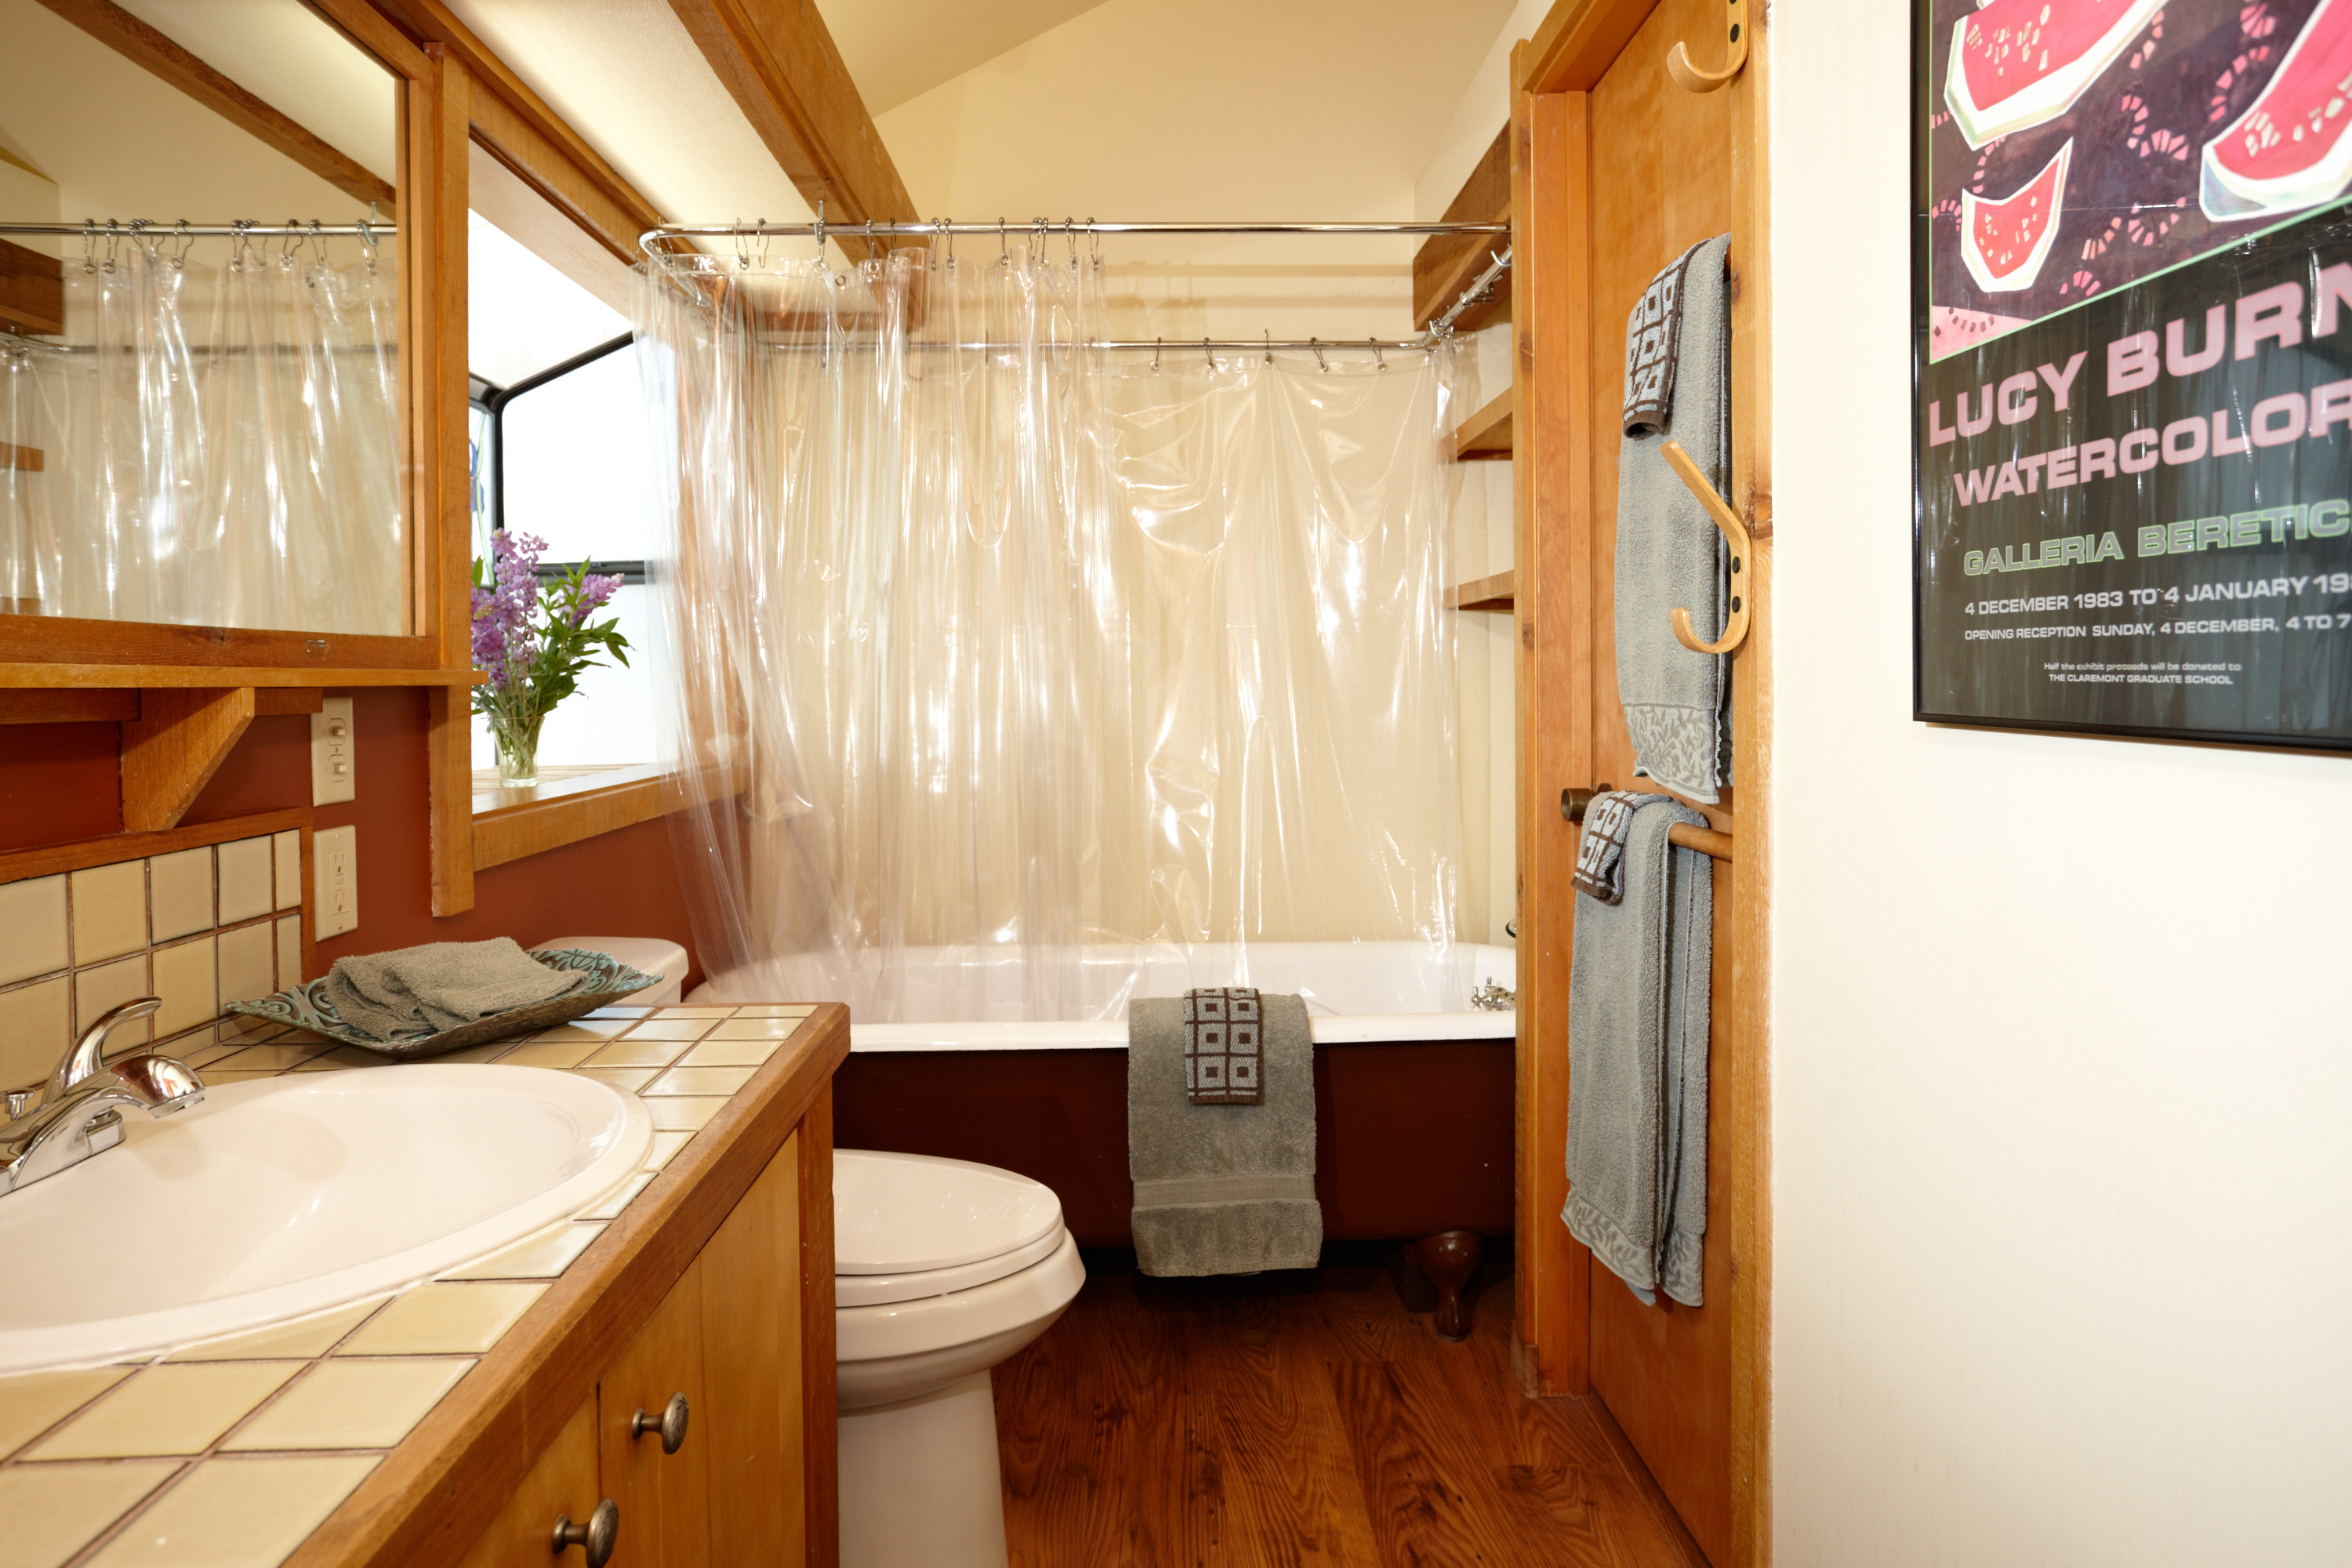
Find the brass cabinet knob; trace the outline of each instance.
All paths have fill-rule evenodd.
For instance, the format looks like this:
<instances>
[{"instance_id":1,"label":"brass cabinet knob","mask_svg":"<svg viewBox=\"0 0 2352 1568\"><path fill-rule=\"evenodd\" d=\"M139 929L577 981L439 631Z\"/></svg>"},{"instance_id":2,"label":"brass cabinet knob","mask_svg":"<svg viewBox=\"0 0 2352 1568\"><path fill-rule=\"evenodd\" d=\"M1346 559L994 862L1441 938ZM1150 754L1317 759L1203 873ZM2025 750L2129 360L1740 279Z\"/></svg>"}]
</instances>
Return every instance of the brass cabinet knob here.
<instances>
[{"instance_id":1,"label":"brass cabinet knob","mask_svg":"<svg viewBox=\"0 0 2352 1568\"><path fill-rule=\"evenodd\" d=\"M587 1568L606 1568L617 1543L619 1511L616 1501L608 1497L600 1501L585 1524L574 1523L567 1515L559 1519L553 1530L552 1550L559 1553L572 1545L584 1548Z\"/></svg>"},{"instance_id":2,"label":"brass cabinet knob","mask_svg":"<svg viewBox=\"0 0 2352 1568\"><path fill-rule=\"evenodd\" d=\"M644 1408L637 1409L630 1418L630 1436L635 1439L653 1431L659 1431L664 1455L674 1455L680 1449L686 1437L688 1421L688 1403L682 1392L673 1394L656 1422Z\"/></svg>"}]
</instances>

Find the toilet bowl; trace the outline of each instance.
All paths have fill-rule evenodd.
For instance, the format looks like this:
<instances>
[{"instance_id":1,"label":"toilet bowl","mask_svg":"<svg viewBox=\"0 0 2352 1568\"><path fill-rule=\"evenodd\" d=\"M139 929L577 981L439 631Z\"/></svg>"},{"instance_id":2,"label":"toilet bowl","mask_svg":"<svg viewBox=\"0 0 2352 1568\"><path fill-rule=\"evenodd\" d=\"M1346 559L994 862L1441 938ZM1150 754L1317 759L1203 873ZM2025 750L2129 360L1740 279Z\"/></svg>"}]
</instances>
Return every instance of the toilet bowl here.
<instances>
[{"instance_id":1,"label":"toilet bowl","mask_svg":"<svg viewBox=\"0 0 2352 1568\"><path fill-rule=\"evenodd\" d=\"M1002 1568L1007 1562L990 1369L1038 1338L1065 1310L1084 1281L1084 1269L1054 1193L1040 1184L990 1165L912 1154L837 1149L834 1166L841 1563L847 1568Z\"/></svg>"}]
</instances>

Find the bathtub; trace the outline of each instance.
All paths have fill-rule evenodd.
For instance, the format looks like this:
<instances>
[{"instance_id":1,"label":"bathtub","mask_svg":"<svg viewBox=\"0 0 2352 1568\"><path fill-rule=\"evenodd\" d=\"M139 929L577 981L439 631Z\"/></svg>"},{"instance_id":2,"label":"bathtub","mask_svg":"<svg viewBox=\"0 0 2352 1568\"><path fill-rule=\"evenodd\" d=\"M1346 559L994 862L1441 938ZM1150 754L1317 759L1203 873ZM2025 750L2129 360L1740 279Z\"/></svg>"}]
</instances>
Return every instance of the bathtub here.
<instances>
[{"instance_id":1,"label":"bathtub","mask_svg":"<svg viewBox=\"0 0 2352 1568\"><path fill-rule=\"evenodd\" d=\"M1194 948L1147 953L1135 988L1143 995L1174 996L1192 986L1245 983L1307 999L1315 1044L1318 1192L1329 1240L1400 1239L1459 1228L1496 1237L1511 1231L1516 1014L1470 1006L1478 987L1517 988L1514 950L1463 943L1440 955L1416 943L1331 942ZM1083 966L1096 1004L1113 1016L1078 1022L1019 1022L1020 966L973 962L961 952L912 950L899 994L912 1010L950 1010L958 1001L977 1016L948 1022L857 1024L853 1002L852 1053L834 1080L835 1143L968 1159L1015 1171L1053 1186L1082 1246L1128 1246L1132 1189L1127 1168L1124 987L1138 970L1133 949L1087 950ZM724 975L697 989L689 1003L828 1000L817 971L756 984L756 989L791 988L791 996L749 994L753 987Z\"/></svg>"}]
</instances>

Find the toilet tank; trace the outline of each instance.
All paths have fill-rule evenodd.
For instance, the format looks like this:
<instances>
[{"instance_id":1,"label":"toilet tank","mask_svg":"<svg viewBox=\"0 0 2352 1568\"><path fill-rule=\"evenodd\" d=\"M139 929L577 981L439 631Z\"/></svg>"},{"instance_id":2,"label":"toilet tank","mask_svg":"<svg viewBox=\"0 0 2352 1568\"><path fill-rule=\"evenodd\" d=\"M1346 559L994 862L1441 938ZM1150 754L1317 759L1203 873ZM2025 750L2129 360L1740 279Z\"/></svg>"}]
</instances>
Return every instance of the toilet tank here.
<instances>
[{"instance_id":1,"label":"toilet tank","mask_svg":"<svg viewBox=\"0 0 2352 1568\"><path fill-rule=\"evenodd\" d=\"M683 984L689 970L688 955L683 946L665 939L644 937L564 936L531 944L543 949L580 949L604 953L639 971L661 976L662 984L627 997L627 1005L676 1005L681 1002Z\"/></svg>"}]
</instances>

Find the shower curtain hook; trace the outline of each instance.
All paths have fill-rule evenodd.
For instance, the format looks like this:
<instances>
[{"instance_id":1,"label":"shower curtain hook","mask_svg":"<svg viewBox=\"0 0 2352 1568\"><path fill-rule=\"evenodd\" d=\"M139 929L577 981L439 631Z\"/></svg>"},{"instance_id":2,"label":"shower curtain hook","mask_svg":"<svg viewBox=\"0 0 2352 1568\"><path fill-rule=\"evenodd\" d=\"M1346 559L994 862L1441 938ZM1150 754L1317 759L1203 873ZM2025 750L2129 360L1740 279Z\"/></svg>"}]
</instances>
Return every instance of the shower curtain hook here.
<instances>
[{"instance_id":1,"label":"shower curtain hook","mask_svg":"<svg viewBox=\"0 0 2352 1568\"><path fill-rule=\"evenodd\" d=\"M317 253L319 267L326 269L331 264L327 240L320 220L315 217L309 224L309 237Z\"/></svg>"},{"instance_id":2,"label":"shower curtain hook","mask_svg":"<svg viewBox=\"0 0 2352 1568\"><path fill-rule=\"evenodd\" d=\"M1160 374L1161 366L1161 351L1164 339L1155 337L1154 358L1152 365L1153 374Z\"/></svg>"},{"instance_id":3,"label":"shower curtain hook","mask_svg":"<svg viewBox=\"0 0 2352 1568\"><path fill-rule=\"evenodd\" d=\"M999 223L1000 243L1000 265L1010 265L1009 243L1005 218L1001 214Z\"/></svg>"},{"instance_id":4,"label":"shower curtain hook","mask_svg":"<svg viewBox=\"0 0 2352 1568\"><path fill-rule=\"evenodd\" d=\"M756 269L764 270L768 268L772 237L768 230L767 219L762 216L755 219L755 230L758 239L758 251L755 264Z\"/></svg>"},{"instance_id":5,"label":"shower curtain hook","mask_svg":"<svg viewBox=\"0 0 2352 1568\"><path fill-rule=\"evenodd\" d=\"M1070 263L1075 271L1078 258L1078 250L1076 233L1076 219L1066 216L1065 226L1065 235Z\"/></svg>"},{"instance_id":6,"label":"shower curtain hook","mask_svg":"<svg viewBox=\"0 0 2352 1568\"><path fill-rule=\"evenodd\" d=\"M185 262L194 242L194 237L188 232L189 225L187 219L182 218L175 224L175 232L181 240L181 247L173 259L174 269L184 269Z\"/></svg>"},{"instance_id":7,"label":"shower curtain hook","mask_svg":"<svg viewBox=\"0 0 2352 1568\"><path fill-rule=\"evenodd\" d=\"M1101 232L1094 216L1090 215L1086 221L1090 239L1089 252L1091 260L1095 266L1099 267L1101 259L1100 253Z\"/></svg>"},{"instance_id":8,"label":"shower curtain hook","mask_svg":"<svg viewBox=\"0 0 2352 1568\"><path fill-rule=\"evenodd\" d=\"M1381 344L1377 337L1368 338L1368 344L1374 353L1377 368L1384 372L1386 366Z\"/></svg>"},{"instance_id":9,"label":"shower curtain hook","mask_svg":"<svg viewBox=\"0 0 2352 1568\"><path fill-rule=\"evenodd\" d=\"M1211 340L1205 335L1202 341L1204 357L1213 372L1219 368L1218 363L1211 348Z\"/></svg>"},{"instance_id":10,"label":"shower curtain hook","mask_svg":"<svg viewBox=\"0 0 2352 1568\"><path fill-rule=\"evenodd\" d=\"M813 231L818 259L822 262L824 258L825 228L824 199L820 197L813 226Z\"/></svg>"},{"instance_id":11,"label":"shower curtain hook","mask_svg":"<svg viewBox=\"0 0 2352 1568\"><path fill-rule=\"evenodd\" d=\"M121 238L121 228L117 220L110 218L107 225L108 247L101 270L110 275L115 271Z\"/></svg>"},{"instance_id":12,"label":"shower curtain hook","mask_svg":"<svg viewBox=\"0 0 2352 1568\"><path fill-rule=\"evenodd\" d=\"M95 253L96 226L94 219L86 217L83 231L85 246L84 270L86 274L94 274L97 270Z\"/></svg>"},{"instance_id":13,"label":"shower curtain hook","mask_svg":"<svg viewBox=\"0 0 2352 1568\"><path fill-rule=\"evenodd\" d=\"M1319 344L1319 340L1310 337L1310 348L1318 364L1318 371L1327 372L1329 368Z\"/></svg>"},{"instance_id":14,"label":"shower curtain hook","mask_svg":"<svg viewBox=\"0 0 2352 1568\"><path fill-rule=\"evenodd\" d=\"M1271 365L1274 362L1271 351L1270 329L1262 329L1262 334L1265 339L1265 363Z\"/></svg>"},{"instance_id":15,"label":"shower curtain hook","mask_svg":"<svg viewBox=\"0 0 2352 1568\"><path fill-rule=\"evenodd\" d=\"M936 228L944 247L946 267L950 271L954 270L956 263L954 252L954 226L950 220L943 216L934 219Z\"/></svg>"}]
</instances>

